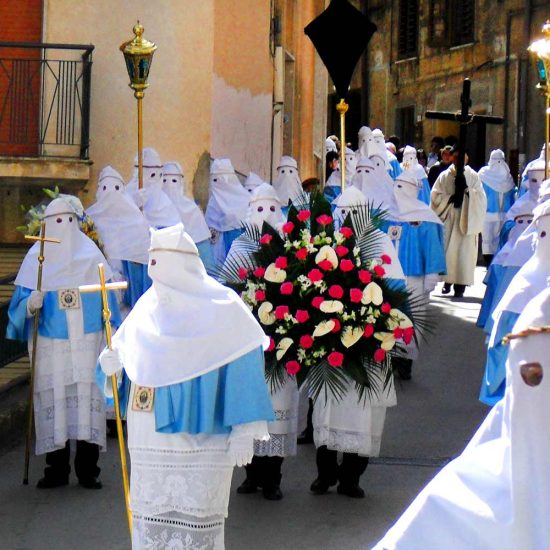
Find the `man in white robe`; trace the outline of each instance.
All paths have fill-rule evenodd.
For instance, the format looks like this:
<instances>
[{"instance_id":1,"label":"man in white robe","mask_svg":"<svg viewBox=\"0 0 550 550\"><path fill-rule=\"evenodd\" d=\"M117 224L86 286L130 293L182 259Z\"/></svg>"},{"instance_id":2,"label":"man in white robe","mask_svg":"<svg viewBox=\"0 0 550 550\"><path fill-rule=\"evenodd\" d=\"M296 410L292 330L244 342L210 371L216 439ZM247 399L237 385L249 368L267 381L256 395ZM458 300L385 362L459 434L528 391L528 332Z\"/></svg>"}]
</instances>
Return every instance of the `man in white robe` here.
<instances>
[{"instance_id":1,"label":"man in white robe","mask_svg":"<svg viewBox=\"0 0 550 550\"><path fill-rule=\"evenodd\" d=\"M477 260L479 235L482 230L485 216L487 200L478 174L468 166L464 165L464 175L466 188L463 193L463 203L458 207L454 205L459 193L455 187L456 171L456 163L458 159L458 148L454 150L453 165L441 174L436 181L431 193L431 207L443 222L445 227L445 247L447 270L447 274L444 278L443 294L448 294L454 284L454 297L463 297L466 286L472 285L474 281L474 273Z\"/></svg>"},{"instance_id":2,"label":"man in white robe","mask_svg":"<svg viewBox=\"0 0 550 550\"><path fill-rule=\"evenodd\" d=\"M228 504L233 467L247 464L252 458L254 440L268 438L266 421L274 418L264 374L263 351L267 338L249 310L235 293L207 275L195 245L181 224L152 233L149 272L153 285L141 298L113 338L113 351L105 350L100 357L100 365L107 376L118 373L122 367L131 382L127 417L131 472L130 500L133 517L132 550L159 548L199 548L203 550L222 550L224 546L224 519L228 513ZM108 396L110 378L101 381Z\"/></svg>"}]
</instances>

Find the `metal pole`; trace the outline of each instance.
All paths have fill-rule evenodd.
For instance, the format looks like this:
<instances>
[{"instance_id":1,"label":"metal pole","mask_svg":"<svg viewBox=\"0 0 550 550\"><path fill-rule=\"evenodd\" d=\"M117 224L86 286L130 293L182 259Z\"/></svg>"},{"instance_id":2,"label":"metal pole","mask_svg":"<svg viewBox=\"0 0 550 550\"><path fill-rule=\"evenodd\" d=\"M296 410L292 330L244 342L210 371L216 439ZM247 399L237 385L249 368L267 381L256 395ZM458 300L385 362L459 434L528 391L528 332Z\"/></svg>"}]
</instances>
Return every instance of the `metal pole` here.
<instances>
[{"instance_id":1,"label":"metal pole","mask_svg":"<svg viewBox=\"0 0 550 550\"><path fill-rule=\"evenodd\" d=\"M143 189L143 137L142 114L142 106L143 92L139 92L135 91L135 96L137 100L138 129L138 189Z\"/></svg>"},{"instance_id":2,"label":"metal pole","mask_svg":"<svg viewBox=\"0 0 550 550\"><path fill-rule=\"evenodd\" d=\"M350 107L343 98L342 98L338 104L337 104L336 108L340 115L340 161L341 183L341 187L343 192L345 189L345 180L346 160L345 156L346 148L345 118L346 113Z\"/></svg>"},{"instance_id":3,"label":"metal pole","mask_svg":"<svg viewBox=\"0 0 550 550\"><path fill-rule=\"evenodd\" d=\"M545 180L549 178L550 172L549 166L550 156L549 146L550 138L550 87L547 86L545 94L545 176Z\"/></svg>"}]
</instances>

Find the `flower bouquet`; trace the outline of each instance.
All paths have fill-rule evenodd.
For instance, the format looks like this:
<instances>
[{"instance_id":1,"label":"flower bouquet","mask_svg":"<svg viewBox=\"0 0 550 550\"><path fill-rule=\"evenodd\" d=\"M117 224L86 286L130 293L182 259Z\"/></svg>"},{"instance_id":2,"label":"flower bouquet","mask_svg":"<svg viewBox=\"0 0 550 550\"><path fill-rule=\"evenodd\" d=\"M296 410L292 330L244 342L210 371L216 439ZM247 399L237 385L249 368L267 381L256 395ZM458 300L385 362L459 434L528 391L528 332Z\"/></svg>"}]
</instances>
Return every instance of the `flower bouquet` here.
<instances>
[{"instance_id":1,"label":"flower bouquet","mask_svg":"<svg viewBox=\"0 0 550 550\"><path fill-rule=\"evenodd\" d=\"M267 379L276 386L284 379L285 373L296 376L299 384L307 383L312 397L316 398L322 390L329 391L338 398L345 390L349 380L355 383L360 395L383 390L392 378L390 357L392 352L411 342L415 335L408 294L403 284L384 277L391 258L384 255L369 258L359 243L369 242L364 233L356 236L349 214L340 229L336 230L329 203L320 194L312 195L309 205L301 209L290 206L287 223L282 226L282 235L266 223L263 228L245 227L246 239L255 245L248 254L241 254L222 270L223 282L236 290L255 316L270 339L270 345L265 354Z\"/></svg>"}]
</instances>

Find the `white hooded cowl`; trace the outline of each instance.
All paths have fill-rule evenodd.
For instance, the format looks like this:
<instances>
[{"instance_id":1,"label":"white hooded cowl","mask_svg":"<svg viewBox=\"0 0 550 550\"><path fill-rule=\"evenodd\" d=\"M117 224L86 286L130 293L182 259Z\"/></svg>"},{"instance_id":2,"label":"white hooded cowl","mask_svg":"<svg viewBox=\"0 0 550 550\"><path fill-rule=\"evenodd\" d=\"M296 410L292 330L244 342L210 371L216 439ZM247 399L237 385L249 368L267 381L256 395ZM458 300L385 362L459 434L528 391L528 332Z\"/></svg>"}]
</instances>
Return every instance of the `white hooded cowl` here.
<instances>
[{"instance_id":1,"label":"white hooded cowl","mask_svg":"<svg viewBox=\"0 0 550 550\"><path fill-rule=\"evenodd\" d=\"M515 185L508 166L505 160L504 152L499 149L496 149L491 152L488 165L481 168L478 173L482 182L489 187L500 193L505 193L513 189Z\"/></svg>"},{"instance_id":2,"label":"white hooded cowl","mask_svg":"<svg viewBox=\"0 0 550 550\"><path fill-rule=\"evenodd\" d=\"M299 174L296 160L289 156L283 156L281 159L277 168L277 175L273 183L273 186L283 207L288 206L289 202L299 202L303 194L303 191Z\"/></svg>"}]
</instances>

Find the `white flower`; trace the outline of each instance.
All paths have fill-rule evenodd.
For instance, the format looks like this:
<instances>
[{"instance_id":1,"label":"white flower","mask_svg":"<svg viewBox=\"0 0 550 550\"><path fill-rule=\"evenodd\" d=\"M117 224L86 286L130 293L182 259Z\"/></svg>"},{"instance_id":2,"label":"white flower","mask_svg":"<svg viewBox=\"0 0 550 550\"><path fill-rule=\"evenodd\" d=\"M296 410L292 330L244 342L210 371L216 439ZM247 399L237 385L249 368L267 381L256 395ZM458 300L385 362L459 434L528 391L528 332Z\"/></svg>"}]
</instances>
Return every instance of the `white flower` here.
<instances>
[{"instance_id":1,"label":"white flower","mask_svg":"<svg viewBox=\"0 0 550 550\"><path fill-rule=\"evenodd\" d=\"M265 301L267 302L262 303L258 310L258 316L262 324L266 325L270 325L274 323L276 319L273 313L272 314L273 309L273 305L269 302Z\"/></svg>"},{"instance_id":2,"label":"white flower","mask_svg":"<svg viewBox=\"0 0 550 550\"><path fill-rule=\"evenodd\" d=\"M313 338L320 337L325 335L329 333L335 328L335 323L332 319L327 321L321 321L315 328L312 335Z\"/></svg>"},{"instance_id":3,"label":"white flower","mask_svg":"<svg viewBox=\"0 0 550 550\"><path fill-rule=\"evenodd\" d=\"M328 260L332 266L333 269L336 269L338 266L338 258L336 253L332 247L327 245L323 245L320 249L315 258L315 263L318 264L323 261Z\"/></svg>"},{"instance_id":4,"label":"white flower","mask_svg":"<svg viewBox=\"0 0 550 550\"><path fill-rule=\"evenodd\" d=\"M381 348L386 351L391 351L393 348L396 342L395 338L392 332L376 332L373 336L381 342Z\"/></svg>"},{"instance_id":5,"label":"white flower","mask_svg":"<svg viewBox=\"0 0 550 550\"><path fill-rule=\"evenodd\" d=\"M286 337L281 340L277 345L276 358L279 362L293 343L293 339Z\"/></svg>"},{"instance_id":6,"label":"white flower","mask_svg":"<svg viewBox=\"0 0 550 550\"><path fill-rule=\"evenodd\" d=\"M322 312L327 313L340 313L343 311L344 307L343 303L337 300L325 300L320 304L319 308Z\"/></svg>"},{"instance_id":7,"label":"white flower","mask_svg":"<svg viewBox=\"0 0 550 550\"><path fill-rule=\"evenodd\" d=\"M280 326L276 328L275 332L282 335L287 333L287 329L282 326Z\"/></svg>"},{"instance_id":8,"label":"white flower","mask_svg":"<svg viewBox=\"0 0 550 550\"><path fill-rule=\"evenodd\" d=\"M264 277L264 279L270 282L277 283L281 283L285 281L286 277L286 271L282 269L277 268L273 262L267 268Z\"/></svg>"},{"instance_id":9,"label":"white flower","mask_svg":"<svg viewBox=\"0 0 550 550\"><path fill-rule=\"evenodd\" d=\"M383 300L383 294L382 289L376 282L372 282L367 285L363 291L363 294L361 302L365 305L372 303L377 306L382 304Z\"/></svg>"},{"instance_id":10,"label":"white flower","mask_svg":"<svg viewBox=\"0 0 550 550\"><path fill-rule=\"evenodd\" d=\"M389 330L393 330L398 327L403 329L412 327L413 324L409 317L399 310L393 307L390 311L389 317L386 324Z\"/></svg>"},{"instance_id":11,"label":"white flower","mask_svg":"<svg viewBox=\"0 0 550 550\"><path fill-rule=\"evenodd\" d=\"M347 348L349 348L359 341L363 335L363 330L357 327L345 326L342 331L341 337L341 341L343 345Z\"/></svg>"}]
</instances>

